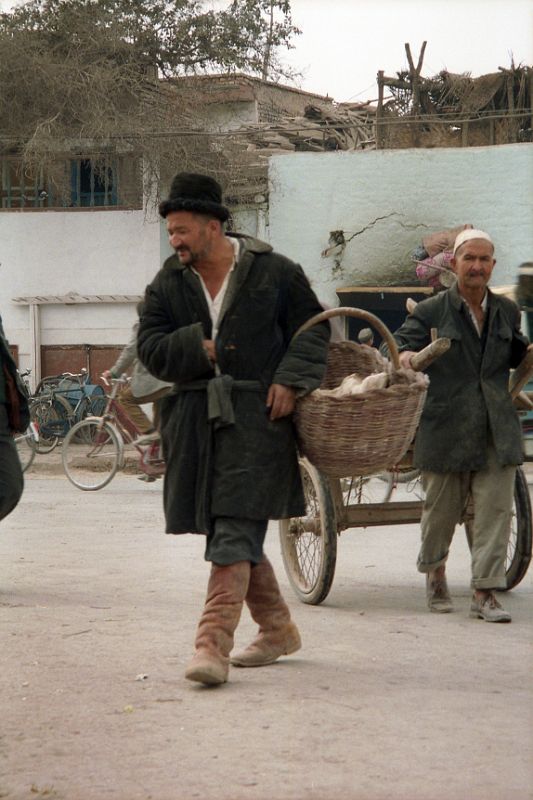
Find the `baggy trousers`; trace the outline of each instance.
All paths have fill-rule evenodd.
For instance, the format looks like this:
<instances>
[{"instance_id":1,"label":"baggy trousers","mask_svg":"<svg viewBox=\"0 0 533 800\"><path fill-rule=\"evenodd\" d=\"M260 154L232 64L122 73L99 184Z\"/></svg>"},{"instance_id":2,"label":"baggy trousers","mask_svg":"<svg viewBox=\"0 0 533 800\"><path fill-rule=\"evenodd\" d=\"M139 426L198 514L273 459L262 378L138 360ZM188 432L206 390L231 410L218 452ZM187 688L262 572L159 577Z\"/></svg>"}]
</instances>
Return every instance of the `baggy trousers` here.
<instances>
[{"instance_id":1,"label":"baggy trousers","mask_svg":"<svg viewBox=\"0 0 533 800\"><path fill-rule=\"evenodd\" d=\"M145 396L138 397L134 396L129 385L128 385L119 392L118 400L141 434L145 434L154 429L158 431L159 425L158 401L169 393L168 389L164 388ZM149 418L140 406L149 402L153 403L153 421Z\"/></svg>"},{"instance_id":2,"label":"baggy trousers","mask_svg":"<svg viewBox=\"0 0 533 800\"><path fill-rule=\"evenodd\" d=\"M471 526L472 587L478 589L506 589L505 560L509 538L516 467L512 466L501 467L497 462L494 447L489 445L487 455L487 468L476 472L440 473L422 471L422 484L426 495L421 521L422 541L417 563L418 571L426 573L445 564L456 525L462 521L468 500L472 496L474 517Z\"/></svg>"},{"instance_id":3,"label":"baggy trousers","mask_svg":"<svg viewBox=\"0 0 533 800\"><path fill-rule=\"evenodd\" d=\"M254 565L261 562L263 558L263 546L269 520L255 520L243 518L225 517L218 517L213 521L212 530L207 536L205 555L205 560L210 561L220 566L225 566L242 561L247 561Z\"/></svg>"}]
</instances>

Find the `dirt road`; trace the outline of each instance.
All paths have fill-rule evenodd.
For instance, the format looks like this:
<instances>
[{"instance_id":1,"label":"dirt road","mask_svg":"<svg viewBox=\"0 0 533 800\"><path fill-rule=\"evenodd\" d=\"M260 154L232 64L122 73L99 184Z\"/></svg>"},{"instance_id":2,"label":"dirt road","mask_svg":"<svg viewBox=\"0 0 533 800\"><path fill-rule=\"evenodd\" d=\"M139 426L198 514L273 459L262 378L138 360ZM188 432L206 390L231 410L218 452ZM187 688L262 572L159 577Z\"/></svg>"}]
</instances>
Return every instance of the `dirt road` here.
<instances>
[{"instance_id":1,"label":"dirt road","mask_svg":"<svg viewBox=\"0 0 533 800\"><path fill-rule=\"evenodd\" d=\"M419 533L416 525L345 532L341 538L334 587L323 606L302 606L291 593L281 562L275 524L268 533L267 546L305 643L302 652L261 670L232 670L229 684L215 689L201 688L182 680L203 599L208 570L200 537L169 537L162 534L161 483L143 484L133 476L120 476L98 493L81 493L53 469L48 476L41 472L29 476L21 505L2 525L0 533L0 635L2 657L0 735L0 798L72 800L449 800L525 800L533 797L533 698L531 674L533 568L521 585L502 599L513 615L512 625L492 625L467 618L470 595L468 557L463 533L457 535L448 567L456 613L434 616L425 611L423 581L414 568ZM254 627L246 612L236 637L239 646L253 635Z\"/></svg>"}]
</instances>

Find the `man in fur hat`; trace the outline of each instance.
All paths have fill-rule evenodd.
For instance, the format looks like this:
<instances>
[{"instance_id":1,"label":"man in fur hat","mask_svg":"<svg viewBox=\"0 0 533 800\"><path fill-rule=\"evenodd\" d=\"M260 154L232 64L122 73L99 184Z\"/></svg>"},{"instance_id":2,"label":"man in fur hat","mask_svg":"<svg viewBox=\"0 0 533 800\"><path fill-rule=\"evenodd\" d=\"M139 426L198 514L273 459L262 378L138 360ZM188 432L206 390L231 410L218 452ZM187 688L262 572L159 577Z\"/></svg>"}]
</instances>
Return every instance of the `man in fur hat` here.
<instances>
[{"instance_id":1,"label":"man in fur hat","mask_svg":"<svg viewBox=\"0 0 533 800\"><path fill-rule=\"evenodd\" d=\"M138 356L154 376L174 383L173 393L161 401L161 428L166 464L164 499L167 534L198 533L206 535L205 559L212 562L204 610L197 629L196 651L185 672L188 679L206 684L220 684L227 680L233 637L245 601L259 628L258 635L246 649L231 656L231 664L242 667L262 666L301 648L300 636L284 602L272 566L262 551L268 520L302 515L305 507L291 417L297 396L319 387L325 368L329 327L325 322L292 339L299 327L322 309L301 267L254 238L223 231L230 212L222 203L221 186L209 176L180 172L173 181L168 199L161 203L159 212L166 221L170 244L175 251L147 288L138 334Z\"/></svg>"}]
</instances>

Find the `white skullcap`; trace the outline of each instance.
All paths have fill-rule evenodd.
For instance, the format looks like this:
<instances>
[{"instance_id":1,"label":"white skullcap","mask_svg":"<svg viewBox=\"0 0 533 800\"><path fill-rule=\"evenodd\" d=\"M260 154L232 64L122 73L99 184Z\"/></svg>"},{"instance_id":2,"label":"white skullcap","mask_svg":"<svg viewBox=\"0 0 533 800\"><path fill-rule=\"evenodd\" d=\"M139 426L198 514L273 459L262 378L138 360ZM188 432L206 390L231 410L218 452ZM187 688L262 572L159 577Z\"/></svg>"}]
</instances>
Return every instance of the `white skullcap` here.
<instances>
[{"instance_id":1,"label":"white skullcap","mask_svg":"<svg viewBox=\"0 0 533 800\"><path fill-rule=\"evenodd\" d=\"M467 241L474 239L483 239L489 242L494 246L491 237L485 232L481 230L477 229L467 229L458 234L455 240L453 248L453 256L459 247Z\"/></svg>"}]
</instances>

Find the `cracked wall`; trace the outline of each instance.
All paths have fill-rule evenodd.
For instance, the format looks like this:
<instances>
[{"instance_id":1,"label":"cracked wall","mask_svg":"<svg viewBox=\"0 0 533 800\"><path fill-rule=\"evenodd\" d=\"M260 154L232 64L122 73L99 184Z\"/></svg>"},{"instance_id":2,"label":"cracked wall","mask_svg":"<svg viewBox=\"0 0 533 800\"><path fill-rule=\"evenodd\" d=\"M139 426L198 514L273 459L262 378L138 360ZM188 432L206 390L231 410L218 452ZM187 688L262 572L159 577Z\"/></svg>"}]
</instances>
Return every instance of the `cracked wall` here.
<instances>
[{"instance_id":1,"label":"cracked wall","mask_svg":"<svg viewBox=\"0 0 533 800\"><path fill-rule=\"evenodd\" d=\"M497 261L492 284L501 285L514 282L518 265L533 258L533 144L519 144L492 147L395 150L324 154L306 153L271 157L269 167L270 197L269 222L269 240L276 249L302 264L320 298L329 304L337 305L336 288L352 286L419 285L411 255L426 233L468 223L487 230L495 240Z\"/></svg>"}]
</instances>

